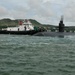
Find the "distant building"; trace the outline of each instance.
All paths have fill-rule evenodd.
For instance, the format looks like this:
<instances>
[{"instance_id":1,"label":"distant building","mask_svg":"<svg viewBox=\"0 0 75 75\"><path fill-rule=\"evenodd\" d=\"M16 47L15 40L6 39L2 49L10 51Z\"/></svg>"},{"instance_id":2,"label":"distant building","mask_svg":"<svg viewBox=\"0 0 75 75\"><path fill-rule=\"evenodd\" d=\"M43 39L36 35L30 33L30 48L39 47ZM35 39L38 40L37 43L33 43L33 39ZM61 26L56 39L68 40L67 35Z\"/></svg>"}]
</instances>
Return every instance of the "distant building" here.
<instances>
[{"instance_id":1,"label":"distant building","mask_svg":"<svg viewBox=\"0 0 75 75\"><path fill-rule=\"evenodd\" d=\"M63 16L61 16L61 19L59 25L59 32L64 32L64 27L65 25L63 23Z\"/></svg>"}]
</instances>

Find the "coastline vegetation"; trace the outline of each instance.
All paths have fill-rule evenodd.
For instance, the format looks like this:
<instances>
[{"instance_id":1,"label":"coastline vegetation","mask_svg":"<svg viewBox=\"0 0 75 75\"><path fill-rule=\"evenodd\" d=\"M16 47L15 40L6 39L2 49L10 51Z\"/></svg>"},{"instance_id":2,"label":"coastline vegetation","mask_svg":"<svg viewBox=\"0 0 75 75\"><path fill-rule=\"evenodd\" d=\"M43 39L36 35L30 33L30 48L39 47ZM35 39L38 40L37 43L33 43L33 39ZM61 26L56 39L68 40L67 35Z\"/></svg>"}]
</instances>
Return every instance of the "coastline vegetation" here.
<instances>
[{"instance_id":1,"label":"coastline vegetation","mask_svg":"<svg viewBox=\"0 0 75 75\"><path fill-rule=\"evenodd\" d=\"M8 18L3 18L5 19L1 19L0 22L0 29L10 27L14 27L20 25L18 24L20 20L23 20L21 19L12 20ZM41 28L45 30L49 30L54 31L58 30L58 26L46 24L42 24L35 20L31 19L28 20L34 25L34 27L38 29ZM68 32L71 31L75 31L75 26L65 26L65 30Z\"/></svg>"}]
</instances>

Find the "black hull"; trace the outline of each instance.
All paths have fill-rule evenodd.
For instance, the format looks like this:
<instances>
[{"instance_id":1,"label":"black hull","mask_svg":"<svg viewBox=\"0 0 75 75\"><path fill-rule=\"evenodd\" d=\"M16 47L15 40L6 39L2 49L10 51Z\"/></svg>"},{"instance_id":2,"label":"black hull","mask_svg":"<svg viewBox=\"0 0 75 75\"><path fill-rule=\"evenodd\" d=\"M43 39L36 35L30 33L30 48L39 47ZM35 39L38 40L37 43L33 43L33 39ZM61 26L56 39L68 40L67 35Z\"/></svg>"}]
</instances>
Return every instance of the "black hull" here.
<instances>
[{"instance_id":1,"label":"black hull","mask_svg":"<svg viewBox=\"0 0 75 75\"><path fill-rule=\"evenodd\" d=\"M45 36L56 37L60 37L69 36L73 36L74 35L75 37L75 33L71 32L39 32L33 35L36 36Z\"/></svg>"},{"instance_id":2,"label":"black hull","mask_svg":"<svg viewBox=\"0 0 75 75\"><path fill-rule=\"evenodd\" d=\"M23 35L32 35L37 33L41 31L30 30L32 31L12 31L0 30L0 34L10 34Z\"/></svg>"}]
</instances>

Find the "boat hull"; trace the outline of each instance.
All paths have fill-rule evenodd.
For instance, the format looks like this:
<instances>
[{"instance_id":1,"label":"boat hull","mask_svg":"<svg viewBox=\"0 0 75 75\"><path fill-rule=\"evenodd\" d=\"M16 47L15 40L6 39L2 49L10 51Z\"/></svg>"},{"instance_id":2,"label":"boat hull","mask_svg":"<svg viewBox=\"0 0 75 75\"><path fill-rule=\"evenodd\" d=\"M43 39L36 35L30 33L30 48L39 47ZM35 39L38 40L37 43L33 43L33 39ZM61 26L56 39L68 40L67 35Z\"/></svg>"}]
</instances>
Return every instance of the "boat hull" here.
<instances>
[{"instance_id":1,"label":"boat hull","mask_svg":"<svg viewBox=\"0 0 75 75\"><path fill-rule=\"evenodd\" d=\"M32 35L37 33L41 31L29 30L31 31L12 31L0 30L0 34L11 34L24 35Z\"/></svg>"}]
</instances>

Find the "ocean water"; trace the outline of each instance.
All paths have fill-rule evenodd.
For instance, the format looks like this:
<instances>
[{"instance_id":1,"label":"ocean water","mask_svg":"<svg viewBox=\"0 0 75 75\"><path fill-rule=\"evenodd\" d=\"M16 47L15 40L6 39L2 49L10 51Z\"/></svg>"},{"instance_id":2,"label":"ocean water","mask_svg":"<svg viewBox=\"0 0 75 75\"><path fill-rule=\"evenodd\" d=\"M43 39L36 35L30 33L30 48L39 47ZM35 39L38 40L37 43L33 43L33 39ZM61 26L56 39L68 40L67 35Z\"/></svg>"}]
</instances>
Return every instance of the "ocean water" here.
<instances>
[{"instance_id":1,"label":"ocean water","mask_svg":"<svg viewBox=\"0 0 75 75\"><path fill-rule=\"evenodd\" d=\"M67 36L63 38L55 37L40 37L36 36L20 35L0 35L0 75L75 75L75 36Z\"/></svg>"}]
</instances>

